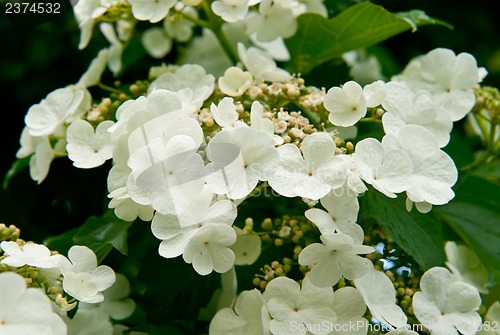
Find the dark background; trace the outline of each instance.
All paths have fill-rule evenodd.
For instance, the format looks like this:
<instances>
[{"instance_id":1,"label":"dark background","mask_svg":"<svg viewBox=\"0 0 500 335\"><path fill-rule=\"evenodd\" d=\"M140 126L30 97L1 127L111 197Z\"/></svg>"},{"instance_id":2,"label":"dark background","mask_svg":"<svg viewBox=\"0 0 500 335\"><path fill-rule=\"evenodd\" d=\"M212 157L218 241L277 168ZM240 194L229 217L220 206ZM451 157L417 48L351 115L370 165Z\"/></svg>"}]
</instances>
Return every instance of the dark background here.
<instances>
[{"instance_id":1,"label":"dark background","mask_svg":"<svg viewBox=\"0 0 500 335\"><path fill-rule=\"evenodd\" d=\"M4 176L15 159L15 154L19 147L19 137L24 125L24 116L31 105L37 103L53 90L76 82L99 50L108 44L97 30L90 45L82 51L78 50L79 30L74 20L69 2L62 3L62 14L50 16L32 15L26 18L4 15L5 3L1 1L3 9L0 18L0 54L1 130L0 175ZM55 159L47 178L40 186L31 180L27 169L14 177L7 190L0 190L0 222L17 225L22 228L24 238L40 242L47 236L61 233L82 224L89 216L102 214L107 205L106 192L106 177L110 163L97 169L83 170L74 168L68 159ZM494 8L494 1L461 2L448 0L397 0L385 1L375 1L393 12L421 9L431 16L445 21L454 26L453 30L438 26L424 26L414 33L404 33L383 43L389 66L384 69L386 77L399 72L411 58L437 47L452 48L456 53L469 52L475 56L480 66L484 66L490 71L484 83L500 87L500 54L498 13ZM124 81L145 78L152 59L146 58L130 69L128 78L120 78ZM332 78L332 86L342 82L343 78ZM114 79L108 74L106 78L111 84ZM345 71L339 71L339 76L345 75Z\"/></svg>"}]
</instances>

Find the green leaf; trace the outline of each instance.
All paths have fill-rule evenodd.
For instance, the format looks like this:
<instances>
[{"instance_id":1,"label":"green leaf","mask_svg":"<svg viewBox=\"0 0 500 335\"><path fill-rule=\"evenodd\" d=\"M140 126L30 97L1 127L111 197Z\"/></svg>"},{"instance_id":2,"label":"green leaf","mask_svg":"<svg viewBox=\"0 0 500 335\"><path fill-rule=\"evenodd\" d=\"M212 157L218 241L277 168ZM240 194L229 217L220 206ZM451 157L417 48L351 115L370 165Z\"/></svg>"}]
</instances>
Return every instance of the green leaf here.
<instances>
[{"instance_id":1,"label":"green leaf","mask_svg":"<svg viewBox=\"0 0 500 335\"><path fill-rule=\"evenodd\" d=\"M73 237L74 243L78 245L84 245L94 250L99 260L101 260L111 251L113 247L123 254L127 256L127 233L131 223L118 219L111 210L103 216L99 217L91 217L86 222Z\"/></svg>"},{"instance_id":2,"label":"green leaf","mask_svg":"<svg viewBox=\"0 0 500 335\"><path fill-rule=\"evenodd\" d=\"M456 201L436 209L437 213L441 216L442 220L449 224L476 254L489 273L489 279L494 282L500 283L500 214L484 207L469 203Z\"/></svg>"},{"instance_id":3,"label":"green leaf","mask_svg":"<svg viewBox=\"0 0 500 335\"><path fill-rule=\"evenodd\" d=\"M29 163L31 156L26 157L21 159L18 159L14 162L9 170L6 174L3 181L3 189L7 189L10 182L13 177L22 170L29 166Z\"/></svg>"},{"instance_id":4,"label":"green leaf","mask_svg":"<svg viewBox=\"0 0 500 335\"><path fill-rule=\"evenodd\" d=\"M442 21L432 19L420 11L416 11L394 14L379 6L366 1L350 7L333 18L329 20L318 14L307 13L298 17L298 28L296 33L285 41L291 56L292 62L290 66L293 72L305 74L315 67L325 62L341 56L344 52L369 47L410 29L414 31L419 26L433 24L451 27Z\"/></svg>"},{"instance_id":5,"label":"green leaf","mask_svg":"<svg viewBox=\"0 0 500 335\"><path fill-rule=\"evenodd\" d=\"M371 189L359 200L363 202L360 206L361 210L360 215L360 219L374 219L380 225L385 228L395 242L408 254L415 259L422 268L426 269L436 266L443 266L445 259L443 232L441 223L436 215L432 212L425 214L419 213L415 209L410 212L406 211L404 196L400 196L396 199L388 198L375 190Z\"/></svg>"},{"instance_id":6,"label":"green leaf","mask_svg":"<svg viewBox=\"0 0 500 335\"><path fill-rule=\"evenodd\" d=\"M500 213L500 184L498 180L500 164L497 162L493 162L482 167L465 177L463 181L456 187L456 197L452 202L446 205L435 208L436 213L459 235L476 254L480 260L489 272L489 279L494 282L500 283Z\"/></svg>"}]
</instances>

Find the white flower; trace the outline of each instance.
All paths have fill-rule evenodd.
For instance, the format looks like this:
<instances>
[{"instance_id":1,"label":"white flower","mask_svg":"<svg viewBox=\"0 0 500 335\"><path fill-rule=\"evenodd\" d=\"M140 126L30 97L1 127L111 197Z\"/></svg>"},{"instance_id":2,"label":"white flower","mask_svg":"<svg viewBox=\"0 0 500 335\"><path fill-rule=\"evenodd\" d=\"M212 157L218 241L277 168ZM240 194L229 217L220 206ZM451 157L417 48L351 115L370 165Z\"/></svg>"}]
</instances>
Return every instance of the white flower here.
<instances>
[{"instance_id":1,"label":"white flower","mask_svg":"<svg viewBox=\"0 0 500 335\"><path fill-rule=\"evenodd\" d=\"M90 123L84 120L78 120L72 123L71 123L67 130L67 147L68 157L73 161L73 165L79 168L93 168L104 164L104 162L112 157L113 145L111 142L111 134L107 131L115 122L108 120L99 123L94 132L94 129Z\"/></svg>"},{"instance_id":2,"label":"white flower","mask_svg":"<svg viewBox=\"0 0 500 335\"><path fill-rule=\"evenodd\" d=\"M101 292L107 289L114 283L116 278L114 272L110 267L103 265L97 267L97 258L93 251L87 247L83 246L72 246L68 253L69 260L65 258L61 258L60 268L64 277L63 282L63 288L65 292L82 302L93 303L98 303L103 301L104 297Z\"/></svg>"},{"instance_id":3,"label":"white flower","mask_svg":"<svg viewBox=\"0 0 500 335\"><path fill-rule=\"evenodd\" d=\"M445 250L447 258L446 264L453 274L465 282L477 288L480 293L488 293L489 291L486 287L488 283L488 275L486 270L477 257L467 246L458 244L452 241L448 241L445 245Z\"/></svg>"},{"instance_id":4,"label":"white flower","mask_svg":"<svg viewBox=\"0 0 500 335\"><path fill-rule=\"evenodd\" d=\"M259 6L259 12L252 12L248 17L246 21L247 27L247 34L250 35L255 33L255 36L258 41L266 42L270 42L279 37L286 38L293 36L297 29L297 22L292 10L284 6L278 1L266 0L262 0Z\"/></svg>"},{"instance_id":5,"label":"white flower","mask_svg":"<svg viewBox=\"0 0 500 335\"><path fill-rule=\"evenodd\" d=\"M66 326L60 317L52 311L51 303L47 296L41 290L34 288L26 288L26 282L24 278L17 274L10 272L0 273L0 287L3 288L0 297L0 334L4 335L11 334L35 334L62 335L66 335Z\"/></svg>"},{"instance_id":6,"label":"white flower","mask_svg":"<svg viewBox=\"0 0 500 335\"><path fill-rule=\"evenodd\" d=\"M257 101L253 101L251 108L250 117L251 127L255 129L259 130L265 133L272 138L275 146L280 145L284 143L283 137L274 134L274 130L275 130L273 122L271 120L264 117L264 113L263 106Z\"/></svg>"},{"instance_id":7,"label":"white flower","mask_svg":"<svg viewBox=\"0 0 500 335\"><path fill-rule=\"evenodd\" d=\"M175 5L176 1L174 0L131 0L129 1L132 6L132 13L135 18L142 21L148 20L152 23L158 22L167 16L170 9Z\"/></svg>"},{"instance_id":8,"label":"white flower","mask_svg":"<svg viewBox=\"0 0 500 335\"><path fill-rule=\"evenodd\" d=\"M184 17L174 16L167 16L163 23L164 29L168 36L180 42L188 42L191 38L193 34L193 27L195 24L191 21L183 16ZM192 18L198 18L198 12L194 7L185 6L181 11L182 15L188 16ZM178 1L176 6L182 5Z\"/></svg>"},{"instance_id":9,"label":"white flower","mask_svg":"<svg viewBox=\"0 0 500 335\"><path fill-rule=\"evenodd\" d=\"M142 35L141 40L144 47L150 56L160 59L164 57L171 51L173 44L172 39L166 35L164 29L158 27L154 27L145 31Z\"/></svg>"},{"instance_id":10,"label":"white flower","mask_svg":"<svg viewBox=\"0 0 500 335\"><path fill-rule=\"evenodd\" d=\"M348 221L343 218L347 217L349 218L352 216L349 214L346 216L342 215L341 213L332 215L320 209L313 208L306 211L305 214L306 218L315 224L319 229L321 234L324 235L334 234L335 232L339 232L349 236L353 239L355 243L362 244L364 236L362 228L357 224L351 221Z\"/></svg>"},{"instance_id":11,"label":"white flower","mask_svg":"<svg viewBox=\"0 0 500 335\"><path fill-rule=\"evenodd\" d=\"M132 171L128 166L117 165L112 167L109 173L107 181L109 194L108 196L111 200L108 206L109 208L113 208L116 216L121 219L127 221L133 221L138 217L144 221L150 221L153 217L154 209L149 205L142 205L138 204L131 199L126 186L128 177Z\"/></svg>"},{"instance_id":12,"label":"white flower","mask_svg":"<svg viewBox=\"0 0 500 335\"><path fill-rule=\"evenodd\" d=\"M383 108L388 112L383 114L382 119L384 130L386 134L397 134L404 125L412 124L419 125L430 131L435 137L440 147L445 146L449 141L453 123L449 114L443 107L436 105L431 94L426 91L419 91L415 93L407 86L403 83L391 82L386 85L387 92L387 96L382 103Z\"/></svg>"},{"instance_id":13,"label":"white flower","mask_svg":"<svg viewBox=\"0 0 500 335\"><path fill-rule=\"evenodd\" d=\"M334 87L330 88L324 98L324 107L330 112L329 117L329 121L334 125L346 127L351 126L358 122L367 113L367 107L374 107L380 104L385 97L386 93L384 86L385 84L381 81L377 81L362 88L359 84L354 81L350 81L345 83L342 87Z\"/></svg>"},{"instance_id":14,"label":"white flower","mask_svg":"<svg viewBox=\"0 0 500 335\"><path fill-rule=\"evenodd\" d=\"M78 82L77 82L75 86L85 88L90 87L96 85L100 82L102 74L105 70L109 55L109 49L102 49L98 54L92 61L87 70L80 78Z\"/></svg>"},{"instance_id":15,"label":"white flower","mask_svg":"<svg viewBox=\"0 0 500 335\"><path fill-rule=\"evenodd\" d=\"M269 81L272 82L286 82L291 79L291 75L284 70L278 67L275 62L267 52L254 47L247 49L245 47L242 43L238 43L238 53L241 61L247 69L253 76L257 82Z\"/></svg>"},{"instance_id":16,"label":"white flower","mask_svg":"<svg viewBox=\"0 0 500 335\"><path fill-rule=\"evenodd\" d=\"M413 170L408 178L408 185L406 188L406 195L414 202L427 202L434 205L441 205L447 203L454 197L454 193L451 188L455 183L458 177L458 172L452 159L443 151L439 149L439 146L434 136L428 130L416 125L407 125L402 128L397 136L391 135L385 135L381 143L385 149L391 151L395 149L404 151L411 160L413 166Z\"/></svg>"},{"instance_id":17,"label":"white flower","mask_svg":"<svg viewBox=\"0 0 500 335\"><path fill-rule=\"evenodd\" d=\"M243 20L248 12L249 4L249 0L217 0L211 3L211 7L213 12L227 22L234 22L238 21Z\"/></svg>"},{"instance_id":18,"label":"white flower","mask_svg":"<svg viewBox=\"0 0 500 335\"><path fill-rule=\"evenodd\" d=\"M243 95L252 83L253 78L250 72L244 71L237 67L230 67L225 71L224 76L218 79L218 84L221 91L225 94L230 96L237 97Z\"/></svg>"},{"instance_id":19,"label":"white flower","mask_svg":"<svg viewBox=\"0 0 500 335\"><path fill-rule=\"evenodd\" d=\"M29 110L25 118L26 125L29 130L29 134L33 136L39 136L50 135L56 132L57 129L66 122L70 122L81 116L90 105L90 97L89 93L81 89L74 89L68 87L54 90L44 99L38 104L33 105Z\"/></svg>"},{"instance_id":20,"label":"white flower","mask_svg":"<svg viewBox=\"0 0 500 335\"><path fill-rule=\"evenodd\" d=\"M198 147L203 141L203 132L197 121L192 118L185 118L186 114L190 112L191 106L183 108L183 103L178 93L162 89L158 89L148 95L148 97L141 97L135 100L130 100L123 103L116 113L117 123L108 130L112 133L112 137L114 141L118 142L113 153L113 160L119 164L126 164L129 156L137 150L144 147L152 140L160 136L166 141L177 135L181 135L190 136Z\"/></svg>"},{"instance_id":21,"label":"white flower","mask_svg":"<svg viewBox=\"0 0 500 335\"><path fill-rule=\"evenodd\" d=\"M31 136L29 133L29 128L25 127L22 132L20 140L21 147L16 154L16 158L24 158L32 155L29 162L31 178L40 184L47 176L50 168L51 163L54 157L55 153L51 146L47 135L43 136Z\"/></svg>"},{"instance_id":22,"label":"white flower","mask_svg":"<svg viewBox=\"0 0 500 335\"><path fill-rule=\"evenodd\" d=\"M296 281L286 277L277 277L269 282L263 295L267 303L267 307L270 314L273 318L269 323L269 327L272 334L282 335L291 334L297 334L306 335L306 325L322 324L324 322L331 322L335 323L337 319L332 307L334 296L331 287L319 288L315 286L306 278L302 284L302 289ZM324 328L320 329L316 327L309 327L312 334L328 334L329 330Z\"/></svg>"},{"instance_id":23,"label":"white flower","mask_svg":"<svg viewBox=\"0 0 500 335\"><path fill-rule=\"evenodd\" d=\"M349 189L347 192L351 191L358 195L363 193L368 190L368 189L361 179L360 172L356 165L353 155L340 155L339 157L344 160L347 168L347 177L345 186ZM354 125L353 128L357 128ZM346 137L340 137L345 138Z\"/></svg>"},{"instance_id":24,"label":"white flower","mask_svg":"<svg viewBox=\"0 0 500 335\"><path fill-rule=\"evenodd\" d=\"M63 318L68 330L68 335L93 335L97 334L104 335L112 335L113 327L108 314L104 313L98 308L89 308L82 304L82 308L79 308L77 312L72 319L71 319L65 315Z\"/></svg>"},{"instance_id":25,"label":"white flower","mask_svg":"<svg viewBox=\"0 0 500 335\"><path fill-rule=\"evenodd\" d=\"M165 215L155 214L151 228L154 235L162 241L159 248L159 254L166 258L173 258L182 254L185 261L193 264L194 269L201 275L209 274L214 270L220 273L228 271L234 264L235 257L233 251L227 248L235 243L237 237L232 225L236 216L236 207L230 200L221 200L211 205L213 194L206 186L198 196L194 197L186 210Z\"/></svg>"},{"instance_id":26,"label":"white flower","mask_svg":"<svg viewBox=\"0 0 500 335\"><path fill-rule=\"evenodd\" d=\"M157 211L163 214L181 212L186 208L192 198L201 192L204 184L205 167L202 158L196 151L198 147L193 139L186 135L176 135L166 141L160 136L150 140L148 144L142 148L135 151L131 156L128 164L132 171L127 181L127 190L132 200L141 205L150 205Z\"/></svg>"},{"instance_id":27,"label":"white flower","mask_svg":"<svg viewBox=\"0 0 500 335\"><path fill-rule=\"evenodd\" d=\"M224 97L217 106L212 102L210 109L213 117L216 123L227 130L233 128L244 127L247 125L243 121L239 121L238 118L239 114L236 110L236 105L232 102L234 101L232 98Z\"/></svg>"},{"instance_id":28,"label":"white flower","mask_svg":"<svg viewBox=\"0 0 500 335\"><path fill-rule=\"evenodd\" d=\"M237 227L233 227L237 234L237 239L235 243L231 247L235 255L235 265L249 265L253 264L257 260L261 253L261 249L262 239L256 234L248 234L244 232L244 231Z\"/></svg>"},{"instance_id":29,"label":"white flower","mask_svg":"<svg viewBox=\"0 0 500 335\"><path fill-rule=\"evenodd\" d=\"M332 308L337 317L337 323L331 335L366 335L368 327L368 320L362 317L366 311L366 305L359 291L353 287L343 287L334 292L334 298ZM356 325L356 327L352 327L352 325Z\"/></svg>"},{"instance_id":30,"label":"white flower","mask_svg":"<svg viewBox=\"0 0 500 335\"><path fill-rule=\"evenodd\" d=\"M359 279L354 280L354 284L363 297L363 298L373 317L374 317L388 327L405 327L407 322L407 317L400 307L396 303L396 293L392 281L382 272L377 271L373 269Z\"/></svg>"},{"instance_id":31,"label":"white flower","mask_svg":"<svg viewBox=\"0 0 500 335\"><path fill-rule=\"evenodd\" d=\"M209 333L213 335L239 334L252 335L269 335L269 316L266 305L266 302L258 290L243 291L238 297L234 305L234 310L230 308L224 308L218 311L211 321L210 326Z\"/></svg>"},{"instance_id":32,"label":"white flower","mask_svg":"<svg viewBox=\"0 0 500 335\"><path fill-rule=\"evenodd\" d=\"M409 184L408 179L411 175L413 170L412 162L410 158L403 150L396 148L388 148L373 138L368 138L357 142L353 156L355 165L362 179L373 186L379 191L389 197L394 198L396 197L395 193L401 192L407 189Z\"/></svg>"},{"instance_id":33,"label":"white flower","mask_svg":"<svg viewBox=\"0 0 500 335\"><path fill-rule=\"evenodd\" d=\"M123 46L121 42L116 34L115 29L110 23L104 22L100 24L100 29L102 33L110 44L110 46L108 49L108 67L116 77L121 70L122 66L122 60Z\"/></svg>"},{"instance_id":34,"label":"white flower","mask_svg":"<svg viewBox=\"0 0 500 335\"><path fill-rule=\"evenodd\" d=\"M97 312L107 316L102 319L109 319L109 317L115 320L122 320L131 316L135 309L136 305L133 299L127 298L130 293L130 284L127 278L123 274L117 273L115 283L110 287L101 293L104 295L104 301L96 304L91 304L80 302L77 314L83 309L88 310L92 309L97 310Z\"/></svg>"},{"instance_id":35,"label":"white flower","mask_svg":"<svg viewBox=\"0 0 500 335\"><path fill-rule=\"evenodd\" d=\"M475 98L472 88L481 81L485 71L478 69L476 61L474 57L467 53L461 53L457 55L450 49L437 48L411 62L401 75L395 77L393 80L403 81L407 83L413 91L417 91L421 89L428 91L433 94L437 102L448 110L453 121L457 121L463 118L472 108L475 102Z\"/></svg>"},{"instance_id":36,"label":"white flower","mask_svg":"<svg viewBox=\"0 0 500 335\"><path fill-rule=\"evenodd\" d=\"M279 165L274 174L269 180L269 184L275 191L284 196L291 197L297 196L317 200L327 195L332 189L340 187L345 183L347 170L343 160L334 155L336 147L332 138L327 133L314 133L305 138L301 148L303 157L298 147L293 144L286 144L278 148L280 158Z\"/></svg>"},{"instance_id":37,"label":"white flower","mask_svg":"<svg viewBox=\"0 0 500 335\"><path fill-rule=\"evenodd\" d=\"M75 17L79 25L81 31L79 47L80 50L85 48L88 44L90 40L92 35L92 31L94 24L94 20L104 14L107 10L111 3L104 1L101 4L101 0L80 0L74 7L74 11Z\"/></svg>"},{"instance_id":38,"label":"white flower","mask_svg":"<svg viewBox=\"0 0 500 335\"><path fill-rule=\"evenodd\" d=\"M183 253L183 258L186 263L193 264L193 268L201 275L205 275L215 271L219 273L223 273L229 271L234 264L235 256L233 252L229 247L236 242L236 234L230 226L223 224L213 224L202 227L194 234L190 237L190 241L186 246Z\"/></svg>"},{"instance_id":39,"label":"white flower","mask_svg":"<svg viewBox=\"0 0 500 335\"><path fill-rule=\"evenodd\" d=\"M148 89L148 95L154 90L163 89L181 93L186 98L182 99L184 107L189 104L193 104L196 108L200 108L205 100L213 93L215 77L207 73L202 66L195 64L187 64L181 66L174 72L167 72L161 75L152 82Z\"/></svg>"},{"instance_id":40,"label":"white flower","mask_svg":"<svg viewBox=\"0 0 500 335\"><path fill-rule=\"evenodd\" d=\"M431 330L431 334L436 334L457 335L459 331L463 335L471 335L476 333L478 327L481 323L481 318L477 312L481 304L481 299L479 293L476 288L464 282L457 280L447 269L440 267L434 267L425 272L421 279L420 284L422 291L414 294L413 299L413 307L415 315L422 325Z\"/></svg>"},{"instance_id":41,"label":"white flower","mask_svg":"<svg viewBox=\"0 0 500 335\"><path fill-rule=\"evenodd\" d=\"M261 132L249 127L240 127L231 131L223 130L216 134L209 143L206 151L208 157L212 163L207 165L207 175L205 180L214 192L218 194L225 194L232 199L239 199L248 195L256 186L259 180L263 181L267 180L276 166L278 157L278 152L273 143L272 139Z\"/></svg>"},{"instance_id":42,"label":"white flower","mask_svg":"<svg viewBox=\"0 0 500 335\"><path fill-rule=\"evenodd\" d=\"M315 264L308 276L312 284L318 287L330 287L336 284L342 275L347 279L351 280L359 278L368 272L372 267L372 263L367 259L356 255L372 253L375 249L373 247L356 244L350 236L340 233L321 235L320 238L323 244L315 243L309 245L303 249L299 255L298 260L299 264L306 266Z\"/></svg>"},{"instance_id":43,"label":"white flower","mask_svg":"<svg viewBox=\"0 0 500 335\"><path fill-rule=\"evenodd\" d=\"M6 256L0 263L13 267L20 267L26 265L47 269L59 267L60 255L51 255L51 251L44 245L32 243L28 243L22 246L22 249L16 242L8 241L4 241L0 243L0 247L4 252Z\"/></svg>"}]
</instances>

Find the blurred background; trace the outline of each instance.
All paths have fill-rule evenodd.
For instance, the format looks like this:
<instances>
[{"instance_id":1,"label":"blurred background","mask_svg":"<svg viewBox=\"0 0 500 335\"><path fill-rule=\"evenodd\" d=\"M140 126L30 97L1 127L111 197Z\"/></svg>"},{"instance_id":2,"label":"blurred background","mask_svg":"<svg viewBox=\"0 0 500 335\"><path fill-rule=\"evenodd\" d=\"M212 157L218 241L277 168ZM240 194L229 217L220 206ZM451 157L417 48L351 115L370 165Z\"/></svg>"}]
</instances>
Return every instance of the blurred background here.
<instances>
[{"instance_id":1,"label":"blurred background","mask_svg":"<svg viewBox=\"0 0 500 335\"><path fill-rule=\"evenodd\" d=\"M78 50L79 30L74 19L70 2L61 2L61 15L32 15L23 17L18 14L5 14L5 0L3 0L0 21L0 82L2 102L1 112L1 147L0 176L4 176L15 159L15 154L19 147L19 137L24 125L24 117L30 106L37 103L53 90L76 82L100 49L108 45L100 33L95 33L90 45L84 50ZM50 235L58 234L80 225L91 215L101 215L107 206L106 189L106 180L109 164L89 171L74 168L68 159L56 159L52 164L48 177L40 186L31 180L27 169L18 174L6 189L0 190L0 222L17 225L22 228L24 238L39 241ZM452 30L439 26L423 26L416 33L406 32L385 42L377 50L377 55L383 55L381 60L384 74L387 78L403 69L410 59L437 47L452 48L456 53L469 52L475 56L479 65L487 68L489 72L484 84L500 87L500 26L494 1L461 2L450 0L381 0L375 2L394 12L421 9L430 16L447 22L453 26ZM138 42L128 56L132 59L142 61L128 69L127 77L120 79L124 82L146 78L148 66L162 62L148 57ZM328 77L332 86L347 81L345 65L338 65L339 69L333 77ZM106 81L111 84L114 79L107 73Z\"/></svg>"}]
</instances>

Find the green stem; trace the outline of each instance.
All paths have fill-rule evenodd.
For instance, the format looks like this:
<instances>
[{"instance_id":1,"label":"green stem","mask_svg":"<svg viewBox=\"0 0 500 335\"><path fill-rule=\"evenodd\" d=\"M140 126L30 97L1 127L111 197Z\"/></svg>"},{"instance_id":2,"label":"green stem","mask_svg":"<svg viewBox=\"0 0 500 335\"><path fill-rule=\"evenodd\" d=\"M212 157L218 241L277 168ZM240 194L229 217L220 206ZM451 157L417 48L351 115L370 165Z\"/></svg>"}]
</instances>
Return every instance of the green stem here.
<instances>
[{"instance_id":1,"label":"green stem","mask_svg":"<svg viewBox=\"0 0 500 335\"><path fill-rule=\"evenodd\" d=\"M495 152L495 146L496 128L496 124L492 122L490 125L489 141L488 148L494 155Z\"/></svg>"},{"instance_id":2,"label":"green stem","mask_svg":"<svg viewBox=\"0 0 500 335\"><path fill-rule=\"evenodd\" d=\"M119 93L117 94L121 93L121 91L117 89L110 86L106 85L102 83L98 83L98 87L104 90L114 93Z\"/></svg>"},{"instance_id":3,"label":"green stem","mask_svg":"<svg viewBox=\"0 0 500 335\"><path fill-rule=\"evenodd\" d=\"M211 29L211 26L209 22L198 18L193 17L189 15L183 13L179 13L182 17L190 21L199 26L206 28Z\"/></svg>"},{"instance_id":4,"label":"green stem","mask_svg":"<svg viewBox=\"0 0 500 335\"><path fill-rule=\"evenodd\" d=\"M474 161L466 165L459 170L462 172L463 172L471 170L481 165L487 161L489 159L490 155L489 151L488 150L484 150Z\"/></svg>"}]
</instances>

